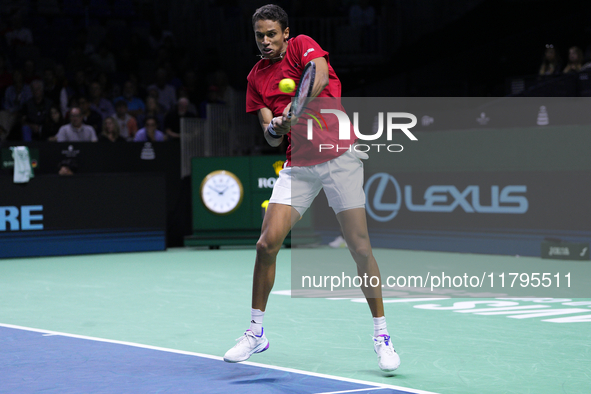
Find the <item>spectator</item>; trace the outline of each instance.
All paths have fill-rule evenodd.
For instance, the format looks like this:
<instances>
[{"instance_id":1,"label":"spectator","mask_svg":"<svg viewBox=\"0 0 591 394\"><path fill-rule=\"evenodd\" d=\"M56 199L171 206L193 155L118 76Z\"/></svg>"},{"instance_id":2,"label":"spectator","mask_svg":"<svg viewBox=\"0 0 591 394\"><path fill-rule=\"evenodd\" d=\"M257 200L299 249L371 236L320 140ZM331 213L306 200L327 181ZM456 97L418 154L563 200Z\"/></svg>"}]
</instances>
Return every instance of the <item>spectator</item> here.
<instances>
[{"instance_id":1,"label":"spectator","mask_svg":"<svg viewBox=\"0 0 591 394\"><path fill-rule=\"evenodd\" d=\"M571 73L580 71L582 67L583 61L583 54L581 48L574 46L569 49L569 54L568 61L567 65L563 71L563 73Z\"/></svg>"},{"instance_id":2,"label":"spectator","mask_svg":"<svg viewBox=\"0 0 591 394\"><path fill-rule=\"evenodd\" d=\"M145 127L139 130L136 134L134 140L136 142L161 142L166 140L166 135L161 131L157 129L157 120L153 117L147 117L145 123Z\"/></svg>"},{"instance_id":3,"label":"spectator","mask_svg":"<svg viewBox=\"0 0 591 394\"><path fill-rule=\"evenodd\" d=\"M165 41L169 39L174 47L176 45L174 36L172 32L168 30L164 30L156 25L152 25L150 33L148 38L150 47L155 51L161 47L165 46Z\"/></svg>"},{"instance_id":4,"label":"spectator","mask_svg":"<svg viewBox=\"0 0 591 394\"><path fill-rule=\"evenodd\" d=\"M140 59L144 57L143 55L142 40L138 32L133 32L129 38L128 45L120 49L116 55L116 62L118 69L118 71L124 74L129 74L137 71L139 68Z\"/></svg>"},{"instance_id":5,"label":"spectator","mask_svg":"<svg viewBox=\"0 0 591 394\"><path fill-rule=\"evenodd\" d=\"M147 88L148 96L154 98L159 104L160 109L164 112L166 112L162 106L159 102L159 91L155 85L152 85Z\"/></svg>"},{"instance_id":6,"label":"spectator","mask_svg":"<svg viewBox=\"0 0 591 394\"><path fill-rule=\"evenodd\" d=\"M107 117L103 123L103 131L99 137L99 142L124 142L127 140L121 136L118 122L112 117Z\"/></svg>"},{"instance_id":7,"label":"spectator","mask_svg":"<svg viewBox=\"0 0 591 394\"><path fill-rule=\"evenodd\" d=\"M77 33L75 41L75 45L80 48L82 54L88 57L95 53L95 47L89 38L88 33L88 28L81 28Z\"/></svg>"},{"instance_id":8,"label":"spectator","mask_svg":"<svg viewBox=\"0 0 591 394\"><path fill-rule=\"evenodd\" d=\"M360 44L362 49L368 52L372 52L377 49L374 37L376 33L375 19L375 8L371 5L369 0L359 0L357 4L352 5L349 10L349 21L354 30L353 34L358 35L361 40Z\"/></svg>"},{"instance_id":9,"label":"spectator","mask_svg":"<svg viewBox=\"0 0 591 394\"><path fill-rule=\"evenodd\" d=\"M49 115L42 126L41 131L41 140L56 141L56 136L62 126L66 123L62 115L60 109L56 105L52 105L50 109Z\"/></svg>"},{"instance_id":10,"label":"spectator","mask_svg":"<svg viewBox=\"0 0 591 394\"><path fill-rule=\"evenodd\" d=\"M87 96L88 92L85 82L85 74L83 70L79 70L75 73L75 77L71 84L67 84L61 89L60 96L60 106L63 116L65 117L69 110L68 104L72 98L72 97L76 96L80 97Z\"/></svg>"},{"instance_id":11,"label":"spectator","mask_svg":"<svg viewBox=\"0 0 591 394\"><path fill-rule=\"evenodd\" d=\"M70 112L70 123L65 125L60 128L56 136L57 142L97 142L97 137L94 128L83 123L83 119L81 109L77 107L73 107Z\"/></svg>"},{"instance_id":12,"label":"spectator","mask_svg":"<svg viewBox=\"0 0 591 394\"><path fill-rule=\"evenodd\" d=\"M120 86L112 83L109 76L106 73L102 72L98 74L96 79L99 83L101 87L102 97L108 100L112 103L113 98L121 95Z\"/></svg>"},{"instance_id":13,"label":"spectator","mask_svg":"<svg viewBox=\"0 0 591 394\"><path fill-rule=\"evenodd\" d=\"M112 117L118 124L118 128L121 136L127 140L133 140L134 137L138 130L137 125L136 119L128 113L128 108L126 102L122 100L116 102L116 114Z\"/></svg>"},{"instance_id":14,"label":"spectator","mask_svg":"<svg viewBox=\"0 0 591 394\"><path fill-rule=\"evenodd\" d=\"M41 128L49 114L52 103L44 94L44 83L40 80L35 80L31 83L32 97L23 106L24 120L22 130L22 139L25 141L37 140L41 139Z\"/></svg>"},{"instance_id":15,"label":"spectator","mask_svg":"<svg viewBox=\"0 0 591 394\"><path fill-rule=\"evenodd\" d=\"M33 60L29 59L24 62L23 71L24 69L23 75L25 84L31 84L32 81L37 79L41 79L41 78L37 73L37 71L35 63Z\"/></svg>"},{"instance_id":16,"label":"spectator","mask_svg":"<svg viewBox=\"0 0 591 394\"><path fill-rule=\"evenodd\" d=\"M547 44L546 47L543 60L539 70L539 75L552 75L559 74L562 69L562 63L559 55L556 50L552 44Z\"/></svg>"},{"instance_id":17,"label":"spectator","mask_svg":"<svg viewBox=\"0 0 591 394\"><path fill-rule=\"evenodd\" d=\"M145 112L145 105L143 101L139 98L135 96L136 90L134 83L130 80L124 83L122 95L114 99L115 106L118 101L126 101L128 113L132 116L136 118Z\"/></svg>"},{"instance_id":18,"label":"spectator","mask_svg":"<svg viewBox=\"0 0 591 394\"><path fill-rule=\"evenodd\" d=\"M208 90L207 99L203 101L200 105L200 118L207 118L207 105L210 104L225 104L225 103L218 87L214 85L211 85Z\"/></svg>"},{"instance_id":19,"label":"spectator","mask_svg":"<svg viewBox=\"0 0 591 394\"><path fill-rule=\"evenodd\" d=\"M92 126L96 132L101 133L101 127L103 120L100 114L92 109L89 101L86 96L82 96L76 101L78 101L77 105L80 109L82 114L83 122L88 125Z\"/></svg>"},{"instance_id":20,"label":"spectator","mask_svg":"<svg viewBox=\"0 0 591 394\"><path fill-rule=\"evenodd\" d=\"M229 105L234 105L236 100L237 94L235 90L229 83L229 79L226 73L222 70L218 70L213 73L212 83L210 85L216 86L218 90L217 95L219 96L219 100Z\"/></svg>"},{"instance_id":21,"label":"spectator","mask_svg":"<svg viewBox=\"0 0 591 394\"><path fill-rule=\"evenodd\" d=\"M109 51L109 49L105 43L99 45L97 53L90 55L90 59L94 64L98 71L107 73L108 74L112 74L116 72L116 67L115 58L112 52Z\"/></svg>"},{"instance_id":22,"label":"spectator","mask_svg":"<svg viewBox=\"0 0 591 394\"><path fill-rule=\"evenodd\" d=\"M67 83L66 70L64 65L60 63L57 63L54 68L55 78L56 76L56 82L60 90L67 85Z\"/></svg>"},{"instance_id":23,"label":"spectator","mask_svg":"<svg viewBox=\"0 0 591 394\"><path fill-rule=\"evenodd\" d=\"M158 93L158 101L162 108L167 112L175 105L177 100L175 88L171 85L167 83L167 71L163 68L158 68L156 76L156 83L148 87L148 90L156 90Z\"/></svg>"},{"instance_id":24,"label":"spectator","mask_svg":"<svg viewBox=\"0 0 591 394\"><path fill-rule=\"evenodd\" d=\"M148 95L147 89L144 85L140 85L140 81L137 75L133 73L131 73L128 78L132 83L135 90L134 95L138 97L138 98L143 97L147 97ZM145 100L142 100L144 103L145 105Z\"/></svg>"},{"instance_id":25,"label":"spectator","mask_svg":"<svg viewBox=\"0 0 591 394\"><path fill-rule=\"evenodd\" d=\"M58 174L62 176L69 176L74 175L75 171L76 173L78 169L78 163L76 159L74 158L68 158L61 161L58 166L59 168Z\"/></svg>"},{"instance_id":26,"label":"spectator","mask_svg":"<svg viewBox=\"0 0 591 394\"><path fill-rule=\"evenodd\" d=\"M583 70L587 70L591 68L591 45L588 45L585 50L584 61L585 62L581 69L581 71Z\"/></svg>"},{"instance_id":27,"label":"spectator","mask_svg":"<svg viewBox=\"0 0 591 394\"><path fill-rule=\"evenodd\" d=\"M352 26L363 28L372 27L375 22L375 8L371 5L369 0L359 0L358 4L354 4L350 7L349 14L349 19Z\"/></svg>"},{"instance_id":28,"label":"spectator","mask_svg":"<svg viewBox=\"0 0 591 394\"><path fill-rule=\"evenodd\" d=\"M68 64L70 69L79 70L83 70L92 65L92 63L88 56L94 52L94 48L92 44L88 42L88 37L86 29L83 29L78 32L76 37L70 47L69 52L67 56L66 64Z\"/></svg>"},{"instance_id":29,"label":"spectator","mask_svg":"<svg viewBox=\"0 0 591 394\"><path fill-rule=\"evenodd\" d=\"M27 28L22 26L22 19L20 14L16 13L11 19L11 26L5 34L6 41L8 46L13 49L17 46L26 45L32 45L33 41L33 38L31 30Z\"/></svg>"},{"instance_id":30,"label":"spectator","mask_svg":"<svg viewBox=\"0 0 591 394\"><path fill-rule=\"evenodd\" d=\"M170 59L171 59L171 55L166 48L162 47L156 50L155 59L156 65L159 67L164 67L164 63Z\"/></svg>"},{"instance_id":31,"label":"spectator","mask_svg":"<svg viewBox=\"0 0 591 394\"><path fill-rule=\"evenodd\" d=\"M99 82L95 81L90 86L90 104L92 109L100 114L103 120L107 117L112 115L116 111L110 101L103 97L103 92L101 86Z\"/></svg>"},{"instance_id":32,"label":"spectator","mask_svg":"<svg viewBox=\"0 0 591 394\"><path fill-rule=\"evenodd\" d=\"M145 124L146 119L149 117L153 117L156 119L159 126L164 124L164 117L163 112L160 107L157 101L154 97L148 96L146 100L146 113L137 118L138 128L143 128Z\"/></svg>"},{"instance_id":33,"label":"spectator","mask_svg":"<svg viewBox=\"0 0 591 394\"><path fill-rule=\"evenodd\" d=\"M179 78L175 76L175 70L171 62L167 60L163 63L163 67L166 71L168 77L168 84L172 85L175 89L176 92L183 84L182 80Z\"/></svg>"},{"instance_id":34,"label":"spectator","mask_svg":"<svg viewBox=\"0 0 591 394\"><path fill-rule=\"evenodd\" d=\"M181 52L175 41L174 37L170 35L163 37L163 44L159 49L159 53L162 49L169 56L160 64L164 64L167 60L176 65L180 64L180 56Z\"/></svg>"},{"instance_id":35,"label":"spectator","mask_svg":"<svg viewBox=\"0 0 591 394\"><path fill-rule=\"evenodd\" d=\"M189 106L189 100L186 98L180 98L177 105L166 115L164 122L164 127L166 135L170 138L179 138L181 130L180 131L181 118L193 118L197 117L195 113L188 110Z\"/></svg>"},{"instance_id":36,"label":"spectator","mask_svg":"<svg viewBox=\"0 0 591 394\"><path fill-rule=\"evenodd\" d=\"M202 93L205 89L200 85L197 77L195 71L190 70L185 73L183 83L183 88L186 92L188 98L190 102L195 103L200 103L203 99Z\"/></svg>"},{"instance_id":37,"label":"spectator","mask_svg":"<svg viewBox=\"0 0 591 394\"><path fill-rule=\"evenodd\" d=\"M317 6L317 11L316 11L318 15L322 15L325 17L345 17L349 14L346 6L348 6L350 2L345 3L345 1L339 0L326 0L319 4L320 3L315 4L315 10Z\"/></svg>"},{"instance_id":38,"label":"spectator","mask_svg":"<svg viewBox=\"0 0 591 394\"><path fill-rule=\"evenodd\" d=\"M22 71L17 69L13 73L14 84L10 86L6 89L2 111L0 113L0 134L4 134L4 138L10 133L17 120L17 116L20 112L27 101L32 98L32 93L29 85L24 84Z\"/></svg>"},{"instance_id":39,"label":"spectator","mask_svg":"<svg viewBox=\"0 0 591 394\"><path fill-rule=\"evenodd\" d=\"M44 72L44 76L43 76L45 96L49 99L56 104L60 102L60 94L61 88L59 87L57 79L54 70L51 68L46 68Z\"/></svg>"},{"instance_id":40,"label":"spectator","mask_svg":"<svg viewBox=\"0 0 591 394\"><path fill-rule=\"evenodd\" d=\"M189 101L188 108L188 112L191 112L197 114L198 112L196 107L191 101L189 97L189 95L185 87L181 87L178 91L178 95L179 101L181 98L185 98Z\"/></svg>"},{"instance_id":41,"label":"spectator","mask_svg":"<svg viewBox=\"0 0 591 394\"><path fill-rule=\"evenodd\" d=\"M5 90L14 83L11 73L8 70L6 66L5 58L0 53L0 97L1 97L5 94Z\"/></svg>"}]
</instances>

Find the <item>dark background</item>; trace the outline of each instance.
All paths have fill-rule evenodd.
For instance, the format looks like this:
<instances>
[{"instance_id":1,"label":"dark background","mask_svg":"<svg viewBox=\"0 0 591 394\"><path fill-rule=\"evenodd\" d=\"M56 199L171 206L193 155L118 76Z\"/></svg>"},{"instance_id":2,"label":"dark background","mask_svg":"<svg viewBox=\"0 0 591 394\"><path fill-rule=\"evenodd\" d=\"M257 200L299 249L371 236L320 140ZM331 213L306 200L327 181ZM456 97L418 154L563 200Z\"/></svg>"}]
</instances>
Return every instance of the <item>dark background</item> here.
<instances>
[{"instance_id":1,"label":"dark background","mask_svg":"<svg viewBox=\"0 0 591 394\"><path fill-rule=\"evenodd\" d=\"M369 47L383 41L385 50L377 59L359 54L365 61L351 62L333 55L331 62L343 83L344 96L506 96L508 79L537 74L547 43L556 46L565 66L570 46L579 46L584 52L591 43L590 2L545 0L510 0L432 1L374 0L370 2L384 29L366 30L367 40L363 42ZM348 16L348 7L357 1L278 1L290 15L292 35L307 34L318 40L311 29L299 28L298 19L307 18L322 20ZM227 57L245 64L244 73L230 73L232 82L238 89L244 89L246 72L255 61L256 48L247 22L246 40L251 41L250 52L241 57L242 50L232 46L238 41L227 25L221 26L209 34L227 36L228 47L209 47L206 52L216 55L208 61L225 63L216 56ZM226 15L240 13L240 18L249 21L255 7L268 3L264 1L237 2L223 1L217 3ZM319 42L332 55L349 38L334 31L335 43Z\"/></svg>"},{"instance_id":2,"label":"dark background","mask_svg":"<svg viewBox=\"0 0 591 394\"><path fill-rule=\"evenodd\" d=\"M333 26L343 24L327 22L335 18L348 19L350 6L357 0L332 0L327 1L293 0L276 2L289 13L292 35L309 34L331 53L331 61L343 83L344 96L503 96L509 93L507 83L513 77L537 75L546 44L554 44L565 66L570 46L579 46L584 52L591 43L591 3L571 0L441 0L435 1L369 0L376 12L376 25L361 32L361 47L369 52L378 45L381 49L378 56L370 55L362 51L342 57L339 50L348 46L351 37ZM79 42L81 31L93 32L96 25L106 27L107 35L95 43L97 47L104 42L116 56L119 68L139 76L141 86L151 84L156 64L138 63L133 50L130 63L121 51L128 48L132 34L139 31L141 37L160 39L164 30L172 32L177 48L168 55L180 79L183 71L190 69L196 72L202 89L207 89L209 74L220 69L226 72L233 87L245 91L247 73L258 58L250 21L253 11L268 1L200 0L3 0L0 9L0 31L9 29L11 17L17 12L23 14L23 25L33 31L34 45L39 47L42 56L63 64ZM327 27L331 42L315 34L320 25ZM21 58L10 66L20 66ZM155 61L159 55L155 53L151 55Z\"/></svg>"}]
</instances>

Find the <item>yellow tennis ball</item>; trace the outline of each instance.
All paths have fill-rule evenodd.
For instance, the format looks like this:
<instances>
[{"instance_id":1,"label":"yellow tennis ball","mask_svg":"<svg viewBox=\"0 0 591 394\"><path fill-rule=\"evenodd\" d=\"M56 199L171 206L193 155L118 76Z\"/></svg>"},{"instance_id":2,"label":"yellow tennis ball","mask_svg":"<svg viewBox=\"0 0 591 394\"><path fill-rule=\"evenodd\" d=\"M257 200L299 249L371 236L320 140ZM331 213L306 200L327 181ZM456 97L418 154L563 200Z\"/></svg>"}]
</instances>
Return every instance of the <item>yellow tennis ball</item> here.
<instances>
[{"instance_id":1,"label":"yellow tennis ball","mask_svg":"<svg viewBox=\"0 0 591 394\"><path fill-rule=\"evenodd\" d=\"M280 81L279 86L279 90L285 93L290 93L294 91L296 87L294 80L289 78L285 78Z\"/></svg>"}]
</instances>

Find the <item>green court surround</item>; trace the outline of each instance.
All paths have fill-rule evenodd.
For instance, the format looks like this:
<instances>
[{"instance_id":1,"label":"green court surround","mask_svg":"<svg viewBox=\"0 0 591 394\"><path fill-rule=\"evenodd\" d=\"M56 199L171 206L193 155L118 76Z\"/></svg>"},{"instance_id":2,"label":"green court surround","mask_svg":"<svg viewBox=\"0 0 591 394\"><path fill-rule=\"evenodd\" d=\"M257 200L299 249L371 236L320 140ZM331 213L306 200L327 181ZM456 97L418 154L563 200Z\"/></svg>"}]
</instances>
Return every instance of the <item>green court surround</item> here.
<instances>
[{"instance_id":1,"label":"green court surround","mask_svg":"<svg viewBox=\"0 0 591 394\"><path fill-rule=\"evenodd\" d=\"M389 330L402 360L401 368L390 376L379 371L372 345L372 320L367 305L348 300L302 299L272 293L265 318L265 329L271 345L267 352L251 357L255 362L442 393L589 393L591 386L591 322L563 324L544 322L544 318L515 319L502 315L486 316L442 310L415 309L420 302L386 303ZM247 327L250 316L250 296L254 248L210 250L182 248L158 252L0 260L0 323L16 325L222 356ZM280 252L275 290L288 290L290 286L290 249ZM427 252L392 250L375 250L378 260L387 258L408 261L445 254ZM501 260L514 258L506 256L454 255L460 258ZM429 302L451 306L460 299Z\"/></svg>"}]
</instances>

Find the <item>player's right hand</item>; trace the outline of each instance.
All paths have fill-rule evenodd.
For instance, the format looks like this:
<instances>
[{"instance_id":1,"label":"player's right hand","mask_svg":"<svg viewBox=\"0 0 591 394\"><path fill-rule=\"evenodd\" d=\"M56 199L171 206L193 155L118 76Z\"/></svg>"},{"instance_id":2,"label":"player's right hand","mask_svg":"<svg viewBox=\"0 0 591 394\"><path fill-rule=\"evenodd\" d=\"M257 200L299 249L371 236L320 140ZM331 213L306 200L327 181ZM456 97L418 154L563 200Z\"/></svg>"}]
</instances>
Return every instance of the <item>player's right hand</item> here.
<instances>
[{"instance_id":1,"label":"player's right hand","mask_svg":"<svg viewBox=\"0 0 591 394\"><path fill-rule=\"evenodd\" d=\"M285 115L282 116L273 118L272 123L273 121L273 127L277 135L283 135L287 134L290 130L291 126L291 122L288 118L287 120Z\"/></svg>"}]
</instances>

